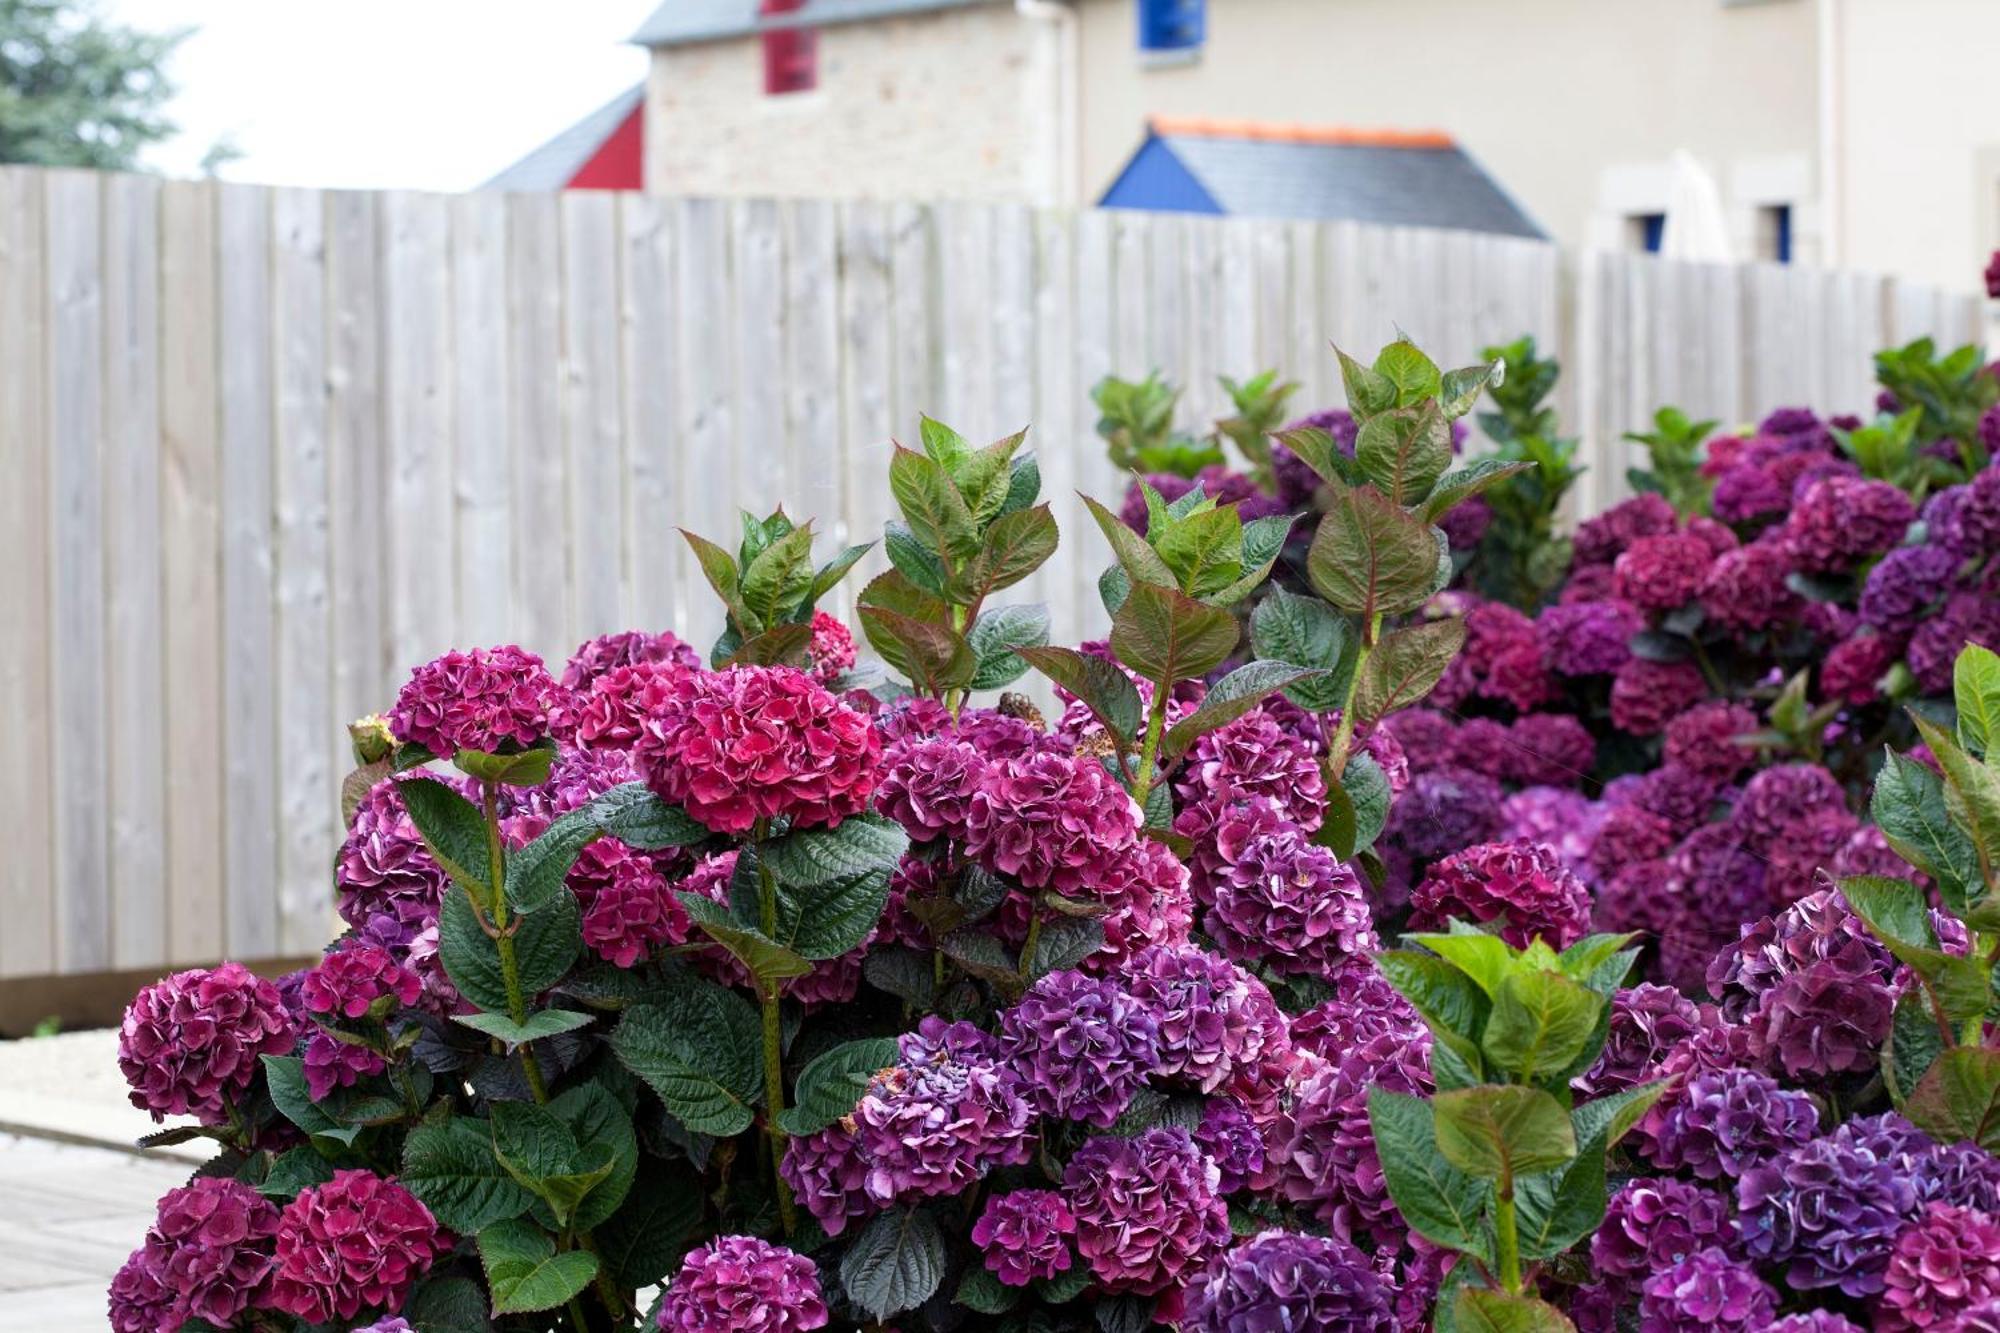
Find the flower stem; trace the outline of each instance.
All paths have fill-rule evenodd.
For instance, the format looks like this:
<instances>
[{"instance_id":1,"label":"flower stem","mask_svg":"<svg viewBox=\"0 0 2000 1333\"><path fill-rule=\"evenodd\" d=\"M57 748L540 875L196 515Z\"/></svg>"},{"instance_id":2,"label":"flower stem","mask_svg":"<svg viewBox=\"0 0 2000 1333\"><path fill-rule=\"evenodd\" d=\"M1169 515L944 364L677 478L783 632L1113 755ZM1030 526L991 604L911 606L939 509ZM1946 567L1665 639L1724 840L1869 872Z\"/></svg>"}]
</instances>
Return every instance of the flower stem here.
<instances>
[{"instance_id":1,"label":"flower stem","mask_svg":"<svg viewBox=\"0 0 2000 1333\"><path fill-rule=\"evenodd\" d=\"M796 1207L781 1170L786 1150L787 1136L779 1121L784 1108L783 1094L780 983L774 980L759 985L762 1008L762 1043L765 1080L766 1130L770 1148L772 1172L781 1221L787 1236L794 1234L797 1227ZM757 863L759 873L761 922L765 935L775 936L777 929L777 889L774 877L759 855ZM766 828L761 820L753 835L761 844Z\"/></svg>"},{"instance_id":2,"label":"flower stem","mask_svg":"<svg viewBox=\"0 0 2000 1333\"><path fill-rule=\"evenodd\" d=\"M486 779L482 784L483 809L488 836L491 900L487 906L494 928L494 936L510 1017L515 1024L525 1023L527 1015L526 1000L522 990L512 931L509 927L505 887L504 850L497 810L497 783ZM536 1103L546 1103L550 1098L530 1043L523 1043L519 1051L525 1080Z\"/></svg>"},{"instance_id":3,"label":"flower stem","mask_svg":"<svg viewBox=\"0 0 2000 1333\"><path fill-rule=\"evenodd\" d=\"M1355 725L1354 703L1368 662L1380 633L1381 617L1378 613L1371 620L1357 649L1354 667L1341 708L1340 720L1326 759L1328 779L1336 783L1342 778L1350 753Z\"/></svg>"},{"instance_id":4,"label":"flower stem","mask_svg":"<svg viewBox=\"0 0 2000 1333\"><path fill-rule=\"evenodd\" d=\"M1144 813L1155 781L1158 754L1164 728L1167 700L1172 681L1154 682L1153 700L1148 716L1145 736L1133 781L1132 794Z\"/></svg>"},{"instance_id":5,"label":"flower stem","mask_svg":"<svg viewBox=\"0 0 2000 1333\"><path fill-rule=\"evenodd\" d=\"M1037 911L1032 914L1025 942L1023 946L1018 965L1018 974L1024 985L1031 980L1034 958L1038 944L1042 921L1040 913Z\"/></svg>"},{"instance_id":6,"label":"flower stem","mask_svg":"<svg viewBox=\"0 0 2000 1333\"><path fill-rule=\"evenodd\" d=\"M1512 1179L1503 1176L1496 1194L1495 1217L1496 1246L1498 1253L1499 1277L1502 1286L1508 1293L1519 1295L1522 1285L1517 1220Z\"/></svg>"}]
</instances>

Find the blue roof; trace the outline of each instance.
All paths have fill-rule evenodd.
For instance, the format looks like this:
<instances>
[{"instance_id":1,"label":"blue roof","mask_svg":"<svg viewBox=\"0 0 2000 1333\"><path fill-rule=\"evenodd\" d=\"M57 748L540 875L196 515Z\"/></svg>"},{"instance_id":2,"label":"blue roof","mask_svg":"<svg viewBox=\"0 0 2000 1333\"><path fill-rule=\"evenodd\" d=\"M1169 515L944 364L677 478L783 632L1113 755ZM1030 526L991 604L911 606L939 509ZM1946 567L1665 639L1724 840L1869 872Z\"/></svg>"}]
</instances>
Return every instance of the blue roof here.
<instances>
[{"instance_id":1,"label":"blue roof","mask_svg":"<svg viewBox=\"0 0 2000 1333\"><path fill-rule=\"evenodd\" d=\"M726 39L768 30L810 26L817 27L956 9L999 0L808 0L802 8L761 18L758 0L664 0L629 39L634 44L651 47L673 46Z\"/></svg>"},{"instance_id":2,"label":"blue roof","mask_svg":"<svg viewBox=\"0 0 2000 1333\"><path fill-rule=\"evenodd\" d=\"M1479 164L1450 140L1424 141L1424 136L1384 136L1381 142L1335 132L1217 132L1200 133L1151 132L1099 202L1104 207L1438 227L1538 238L1546 234Z\"/></svg>"}]
</instances>

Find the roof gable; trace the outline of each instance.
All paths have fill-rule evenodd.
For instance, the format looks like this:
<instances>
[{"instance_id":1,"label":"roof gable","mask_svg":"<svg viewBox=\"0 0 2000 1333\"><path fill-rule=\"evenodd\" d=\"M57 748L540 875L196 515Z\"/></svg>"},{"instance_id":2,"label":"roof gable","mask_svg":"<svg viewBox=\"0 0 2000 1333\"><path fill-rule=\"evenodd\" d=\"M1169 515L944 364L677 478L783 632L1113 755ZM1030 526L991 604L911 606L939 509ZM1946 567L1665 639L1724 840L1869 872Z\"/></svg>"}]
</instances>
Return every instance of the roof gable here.
<instances>
[{"instance_id":1,"label":"roof gable","mask_svg":"<svg viewBox=\"0 0 2000 1333\"><path fill-rule=\"evenodd\" d=\"M480 189L523 192L558 191L569 187L581 171L591 165L601 149L644 109L645 84L634 86L564 130L482 184Z\"/></svg>"},{"instance_id":2,"label":"roof gable","mask_svg":"<svg viewBox=\"0 0 2000 1333\"><path fill-rule=\"evenodd\" d=\"M758 0L664 0L629 39L633 44L651 47L667 47L746 36L763 31L802 27L819 27L963 8L999 0L810 0L802 9L760 17Z\"/></svg>"},{"instance_id":3,"label":"roof gable","mask_svg":"<svg viewBox=\"0 0 2000 1333\"><path fill-rule=\"evenodd\" d=\"M1151 135L1100 199L1099 206L1107 208L1131 208L1221 215L1224 209L1176 155L1166 141L1155 135Z\"/></svg>"}]
</instances>

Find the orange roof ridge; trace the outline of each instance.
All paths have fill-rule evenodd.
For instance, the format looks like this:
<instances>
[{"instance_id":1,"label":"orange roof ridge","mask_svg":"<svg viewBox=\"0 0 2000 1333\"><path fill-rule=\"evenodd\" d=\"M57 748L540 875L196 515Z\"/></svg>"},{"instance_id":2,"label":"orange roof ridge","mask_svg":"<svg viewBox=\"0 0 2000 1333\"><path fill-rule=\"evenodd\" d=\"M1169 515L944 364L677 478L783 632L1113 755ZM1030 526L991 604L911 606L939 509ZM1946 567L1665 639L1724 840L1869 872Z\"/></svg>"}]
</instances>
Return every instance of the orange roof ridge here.
<instances>
[{"instance_id":1,"label":"orange roof ridge","mask_svg":"<svg viewBox=\"0 0 2000 1333\"><path fill-rule=\"evenodd\" d=\"M1156 136L1226 138L1313 144L1432 149L1447 149L1456 146L1452 136L1440 130L1365 129L1341 126L1312 126L1296 123L1172 116L1155 116L1149 119L1149 128Z\"/></svg>"}]
</instances>

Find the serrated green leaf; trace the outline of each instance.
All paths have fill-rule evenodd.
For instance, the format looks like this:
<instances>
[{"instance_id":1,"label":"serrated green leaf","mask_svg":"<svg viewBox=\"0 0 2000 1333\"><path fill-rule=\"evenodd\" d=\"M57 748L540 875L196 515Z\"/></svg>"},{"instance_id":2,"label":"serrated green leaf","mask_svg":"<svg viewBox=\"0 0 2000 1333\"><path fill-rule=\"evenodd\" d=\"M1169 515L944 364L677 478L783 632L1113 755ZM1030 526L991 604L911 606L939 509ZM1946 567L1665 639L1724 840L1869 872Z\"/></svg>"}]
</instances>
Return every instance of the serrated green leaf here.
<instances>
[{"instance_id":1,"label":"serrated green leaf","mask_svg":"<svg viewBox=\"0 0 2000 1333\"><path fill-rule=\"evenodd\" d=\"M1335 348L1349 409L1358 419L1395 407L1398 397L1398 387L1395 381L1353 359L1347 353Z\"/></svg>"},{"instance_id":2,"label":"serrated green leaf","mask_svg":"<svg viewBox=\"0 0 2000 1333\"><path fill-rule=\"evenodd\" d=\"M268 1090L274 1106L297 1128L311 1137L330 1139L347 1146L352 1146L364 1126L339 1122L311 1097L303 1070L303 1061L297 1057L268 1055L261 1056Z\"/></svg>"},{"instance_id":3,"label":"serrated green leaf","mask_svg":"<svg viewBox=\"0 0 2000 1333\"><path fill-rule=\"evenodd\" d=\"M531 1313L563 1306L590 1283L599 1269L596 1257L579 1249L558 1253L553 1239L531 1222L509 1219L493 1223L478 1234L478 1248L492 1294L494 1314Z\"/></svg>"},{"instance_id":4,"label":"serrated green leaf","mask_svg":"<svg viewBox=\"0 0 2000 1333\"><path fill-rule=\"evenodd\" d=\"M1376 358L1373 369L1376 374L1393 386L1395 393L1395 406L1407 408L1435 399L1441 390L1441 374L1435 363L1405 337L1383 348Z\"/></svg>"},{"instance_id":5,"label":"serrated green leaf","mask_svg":"<svg viewBox=\"0 0 2000 1333\"><path fill-rule=\"evenodd\" d=\"M446 784L431 777L412 777L399 780L397 791L433 858L457 884L476 893L482 901L491 896L492 872L487 825L478 808Z\"/></svg>"},{"instance_id":6,"label":"serrated green leaf","mask_svg":"<svg viewBox=\"0 0 2000 1333\"><path fill-rule=\"evenodd\" d=\"M1386 1186L1400 1214L1413 1230L1438 1245L1490 1260L1491 1247L1482 1216L1490 1193L1483 1182L1451 1166L1440 1154L1431 1103L1421 1098L1404 1095L1376 1086L1367 1092L1369 1122Z\"/></svg>"},{"instance_id":7,"label":"serrated green leaf","mask_svg":"<svg viewBox=\"0 0 2000 1333\"><path fill-rule=\"evenodd\" d=\"M691 1131L719 1136L735 1135L749 1126L762 1095L761 1028L758 1012L740 996L716 985L690 982L675 988L659 1001L628 1009L609 1043L621 1062L656 1091L669 1112Z\"/></svg>"},{"instance_id":8,"label":"serrated green leaf","mask_svg":"<svg viewBox=\"0 0 2000 1333\"><path fill-rule=\"evenodd\" d=\"M1111 546L1119 564L1133 582L1171 588L1178 586L1174 573L1146 539L1135 532L1116 514L1091 497L1083 496L1083 502Z\"/></svg>"},{"instance_id":9,"label":"serrated green leaf","mask_svg":"<svg viewBox=\"0 0 2000 1333\"><path fill-rule=\"evenodd\" d=\"M749 617L743 605L739 591L739 574L737 562L726 550L702 537L685 529L680 529L681 534L695 555L697 563L711 587L722 601L730 617L740 625L747 624Z\"/></svg>"},{"instance_id":10,"label":"serrated green leaf","mask_svg":"<svg viewBox=\"0 0 2000 1333\"><path fill-rule=\"evenodd\" d=\"M1943 1051L1907 1097L1905 1114L1915 1124L1941 1143L1971 1141L1990 1152L2000 1150L2000 1049L1960 1046Z\"/></svg>"},{"instance_id":11,"label":"serrated green leaf","mask_svg":"<svg viewBox=\"0 0 2000 1333\"><path fill-rule=\"evenodd\" d=\"M1029 667L1015 650L1022 647L1046 646L1050 630L1050 617L1047 607L1039 603L996 608L981 615L971 626L966 637L978 663L970 688L981 691L1000 688L1020 678Z\"/></svg>"},{"instance_id":12,"label":"serrated green leaf","mask_svg":"<svg viewBox=\"0 0 2000 1333\"><path fill-rule=\"evenodd\" d=\"M592 1231L606 1270L621 1289L632 1290L654 1285L674 1270L698 1234L703 1222L701 1182L687 1163L648 1156L640 1161L633 1184L622 1206L603 1224Z\"/></svg>"},{"instance_id":13,"label":"serrated green leaf","mask_svg":"<svg viewBox=\"0 0 2000 1333\"><path fill-rule=\"evenodd\" d=\"M1235 648L1240 632L1231 614L1189 598L1172 588L1138 583L1113 619L1109 645L1120 662L1150 680L1170 682L1202 676L1220 665Z\"/></svg>"},{"instance_id":14,"label":"serrated green leaf","mask_svg":"<svg viewBox=\"0 0 2000 1333\"><path fill-rule=\"evenodd\" d=\"M1505 479L1533 469L1535 463L1492 458L1476 460L1464 468L1449 472L1440 478L1418 512L1425 521L1435 523L1462 502L1484 492Z\"/></svg>"},{"instance_id":15,"label":"serrated green leaf","mask_svg":"<svg viewBox=\"0 0 2000 1333\"><path fill-rule=\"evenodd\" d=\"M693 845L709 838L710 831L679 808L668 805L642 783L634 782L614 787L597 797L585 808L601 832L639 850L654 850Z\"/></svg>"},{"instance_id":16,"label":"serrated green leaf","mask_svg":"<svg viewBox=\"0 0 2000 1333\"><path fill-rule=\"evenodd\" d=\"M1947 906L1962 911L1979 886L1980 871L1977 850L1963 831L1951 824L1946 807L1942 779L1926 765L1889 751L1871 796L1871 815L1897 853L1935 881Z\"/></svg>"},{"instance_id":17,"label":"serrated green leaf","mask_svg":"<svg viewBox=\"0 0 2000 1333\"><path fill-rule=\"evenodd\" d=\"M1429 526L1405 512L1372 488L1355 486L1338 495L1323 518L1308 554L1307 572L1314 589L1335 606L1364 619L1414 610L1428 598L1438 563L1437 544Z\"/></svg>"},{"instance_id":18,"label":"serrated green leaf","mask_svg":"<svg viewBox=\"0 0 2000 1333\"><path fill-rule=\"evenodd\" d=\"M927 548L937 553L948 566L972 557L979 548L979 527L943 463L897 445L890 466L890 489L912 534Z\"/></svg>"},{"instance_id":19,"label":"serrated green leaf","mask_svg":"<svg viewBox=\"0 0 2000 1333\"><path fill-rule=\"evenodd\" d=\"M1495 994L1492 1012L1482 1038L1482 1047L1490 1061L1526 1082L1534 1083L1573 1063L1583 1052L1607 1007L1603 998L1556 972L1516 972L1504 978Z\"/></svg>"},{"instance_id":20,"label":"serrated green leaf","mask_svg":"<svg viewBox=\"0 0 2000 1333\"><path fill-rule=\"evenodd\" d=\"M567 876L582 848L601 834L596 821L587 806L559 815L540 835L512 855L505 868L505 888L509 903L517 912L532 912L548 905L563 886Z\"/></svg>"},{"instance_id":21,"label":"serrated green leaf","mask_svg":"<svg viewBox=\"0 0 2000 1333\"><path fill-rule=\"evenodd\" d=\"M1148 531L1156 552L1174 574L1181 590L1194 598L1204 598L1234 583L1243 573L1242 552L1243 539L1242 524L1233 505L1210 509L1178 522Z\"/></svg>"},{"instance_id":22,"label":"serrated green leaf","mask_svg":"<svg viewBox=\"0 0 2000 1333\"><path fill-rule=\"evenodd\" d=\"M842 1258L840 1266L841 1283L852 1303L879 1321L923 1304L936 1292L944 1277L947 1261L943 1239L934 1218L926 1210L901 1208L877 1216L859 1233Z\"/></svg>"},{"instance_id":23,"label":"serrated green leaf","mask_svg":"<svg viewBox=\"0 0 2000 1333\"><path fill-rule=\"evenodd\" d=\"M768 988L784 980L809 974L812 965L789 949L765 936L759 929L735 921L726 907L696 892L683 891L676 894L686 913L698 928L742 963L762 986Z\"/></svg>"},{"instance_id":24,"label":"serrated green leaf","mask_svg":"<svg viewBox=\"0 0 2000 1333\"><path fill-rule=\"evenodd\" d=\"M1462 1286L1456 1292L1453 1333L1575 1333L1574 1324L1556 1308L1534 1297L1513 1295L1486 1288Z\"/></svg>"},{"instance_id":25,"label":"serrated green leaf","mask_svg":"<svg viewBox=\"0 0 2000 1333\"><path fill-rule=\"evenodd\" d=\"M831 828L802 829L765 842L758 848L764 864L786 885L803 888L828 885L865 873L891 873L910 844L907 835L895 822L879 815L863 814L849 817Z\"/></svg>"},{"instance_id":26,"label":"serrated green leaf","mask_svg":"<svg viewBox=\"0 0 2000 1333\"><path fill-rule=\"evenodd\" d=\"M504 1013L482 1012L453 1015L455 1021L464 1026L501 1041L511 1047L585 1027L594 1020L594 1015L568 1010L546 1009L530 1014L526 1022L516 1024Z\"/></svg>"},{"instance_id":27,"label":"serrated green leaf","mask_svg":"<svg viewBox=\"0 0 2000 1333\"><path fill-rule=\"evenodd\" d=\"M809 598L814 579L814 570L811 559L812 533L809 524L794 529L770 544L750 562L742 577L741 599L752 620L743 627L753 633L784 621L798 605Z\"/></svg>"},{"instance_id":28,"label":"serrated green leaf","mask_svg":"<svg viewBox=\"0 0 2000 1333\"><path fill-rule=\"evenodd\" d=\"M1358 721L1369 724L1419 702L1431 692L1464 645L1465 631L1464 621L1454 617L1405 626L1384 636L1363 667L1353 703Z\"/></svg>"},{"instance_id":29,"label":"serrated green leaf","mask_svg":"<svg viewBox=\"0 0 2000 1333\"><path fill-rule=\"evenodd\" d=\"M954 1302L980 1314L999 1315L1011 1310L1018 1303L1021 1294L1019 1290L1004 1284L991 1272L983 1266L975 1265L967 1268L954 1297Z\"/></svg>"},{"instance_id":30,"label":"serrated green leaf","mask_svg":"<svg viewBox=\"0 0 2000 1333\"><path fill-rule=\"evenodd\" d=\"M1210 689L1195 712L1176 724L1165 733L1163 752L1168 758L1176 758L1187 751L1199 737L1243 717L1271 695L1315 674L1315 670L1277 661L1255 661L1231 672Z\"/></svg>"},{"instance_id":31,"label":"serrated green leaf","mask_svg":"<svg viewBox=\"0 0 2000 1333\"><path fill-rule=\"evenodd\" d=\"M1019 583L1046 562L1059 546L1059 531L1048 505L1044 504L1000 515L985 531L980 548L950 586L955 601L967 606L975 606L993 593Z\"/></svg>"},{"instance_id":32,"label":"serrated green leaf","mask_svg":"<svg viewBox=\"0 0 2000 1333\"><path fill-rule=\"evenodd\" d=\"M478 1008L496 1013L509 1011L510 999L496 944L484 929L463 891L446 892L440 913L439 957L459 993ZM564 887L541 909L511 921L518 981L522 994L530 999L561 981L581 947L580 913L574 896Z\"/></svg>"},{"instance_id":33,"label":"serrated green leaf","mask_svg":"<svg viewBox=\"0 0 2000 1333\"><path fill-rule=\"evenodd\" d=\"M877 1073L897 1065L900 1057L896 1038L886 1037L846 1042L816 1057L798 1075L794 1095L796 1103L780 1115L781 1126L791 1135L809 1135L852 1113Z\"/></svg>"},{"instance_id":34,"label":"serrated green leaf","mask_svg":"<svg viewBox=\"0 0 2000 1333\"><path fill-rule=\"evenodd\" d=\"M906 524L891 519L884 526L884 548L895 571L903 575L909 584L925 593L940 598L944 595L946 578L943 567L936 553L924 545L910 530Z\"/></svg>"},{"instance_id":35,"label":"serrated green leaf","mask_svg":"<svg viewBox=\"0 0 2000 1333\"><path fill-rule=\"evenodd\" d=\"M1373 417L1362 423L1357 436L1356 463L1361 473L1394 503L1407 508L1423 500L1449 464L1451 456L1451 431L1435 401L1427 399L1417 406L1402 407Z\"/></svg>"},{"instance_id":36,"label":"serrated green leaf","mask_svg":"<svg viewBox=\"0 0 2000 1333\"><path fill-rule=\"evenodd\" d=\"M1958 733L1966 748L1975 753L1992 757L1996 739L2000 739L2000 655L1977 643L1968 643L1959 651L1953 673Z\"/></svg>"},{"instance_id":37,"label":"serrated green leaf","mask_svg":"<svg viewBox=\"0 0 2000 1333\"><path fill-rule=\"evenodd\" d=\"M397 1179L427 1206L442 1226L461 1234L474 1234L496 1221L525 1214L534 1204L534 1195L515 1180L494 1155L491 1126L486 1120L455 1116L440 1122L424 1124L412 1130L406 1140Z\"/></svg>"},{"instance_id":38,"label":"serrated green leaf","mask_svg":"<svg viewBox=\"0 0 2000 1333\"><path fill-rule=\"evenodd\" d=\"M1105 729L1121 741L1132 742L1140 726L1143 704L1130 678L1113 663L1066 648L1046 647L1019 650L1019 655L1058 686L1082 700Z\"/></svg>"},{"instance_id":39,"label":"serrated green leaf","mask_svg":"<svg viewBox=\"0 0 2000 1333\"><path fill-rule=\"evenodd\" d=\"M1577 1155L1578 1146L1568 1112L1552 1095L1537 1088L1508 1084L1487 1084L1441 1092L1431 1102L1435 1117L1437 1149L1450 1165L1475 1177L1485 1179L1517 1178L1561 1167Z\"/></svg>"}]
</instances>

